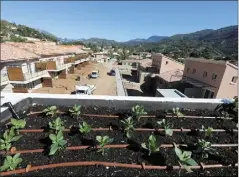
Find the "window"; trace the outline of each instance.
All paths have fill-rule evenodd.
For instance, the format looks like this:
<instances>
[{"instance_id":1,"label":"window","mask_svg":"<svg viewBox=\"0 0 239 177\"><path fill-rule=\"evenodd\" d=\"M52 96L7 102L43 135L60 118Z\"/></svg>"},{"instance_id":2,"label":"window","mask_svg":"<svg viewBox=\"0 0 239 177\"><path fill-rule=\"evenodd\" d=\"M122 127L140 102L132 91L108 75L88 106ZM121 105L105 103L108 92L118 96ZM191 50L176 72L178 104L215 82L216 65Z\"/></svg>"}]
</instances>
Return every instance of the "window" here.
<instances>
[{"instance_id":1,"label":"window","mask_svg":"<svg viewBox=\"0 0 239 177\"><path fill-rule=\"evenodd\" d=\"M217 76L217 74L213 73L212 78L212 80L216 80Z\"/></svg>"},{"instance_id":2,"label":"window","mask_svg":"<svg viewBox=\"0 0 239 177\"><path fill-rule=\"evenodd\" d=\"M203 77L207 77L207 72L205 71L204 70Z\"/></svg>"},{"instance_id":3,"label":"window","mask_svg":"<svg viewBox=\"0 0 239 177\"><path fill-rule=\"evenodd\" d=\"M187 68L187 72L191 71L190 70L190 68Z\"/></svg>"},{"instance_id":4,"label":"window","mask_svg":"<svg viewBox=\"0 0 239 177\"><path fill-rule=\"evenodd\" d=\"M192 71L193 74L196 73L196 69L193 69L193 73Z\"/></svg>"},{"instance_id":5,"label":"window","mask_svg":"<svg viewBox=\"0 0 239 177\"><path fill-rule=\"evenodd\" d=\"M236 83L238 78L237 76L234 76L231 81L232 83Z\"/></svg>"}]
</instances>

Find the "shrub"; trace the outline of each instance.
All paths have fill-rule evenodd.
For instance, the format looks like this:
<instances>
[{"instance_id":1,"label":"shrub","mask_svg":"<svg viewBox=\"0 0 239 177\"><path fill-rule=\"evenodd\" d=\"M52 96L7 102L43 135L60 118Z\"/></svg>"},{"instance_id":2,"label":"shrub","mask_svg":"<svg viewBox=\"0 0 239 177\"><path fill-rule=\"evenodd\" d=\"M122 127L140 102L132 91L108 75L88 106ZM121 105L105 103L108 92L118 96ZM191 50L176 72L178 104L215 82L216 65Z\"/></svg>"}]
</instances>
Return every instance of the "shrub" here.
<instances>
[{"instance_id":1,"label":"shrub","mask_svg":"<svg viewBox=\"0 0 239 177\"><path fill-rule=\"evenodd\" d=\"M198 151L201 155L202 158L208 158L209 153L210 154L214 155L218 155L218 153L215 149L211 147L211 143L206 141L202 139L202 140L199 139L197 144L198 150Z\"/></svg>"},{"instance_id":2,"label":"shrub","mask_svg":"<svg viewBox=\"0 0 239 177\"><path fill-rule=\"evenodd\" d=\"M177 108L173 108L172 111L173 115L174 115L178 116L176 117L183 116L183 113L181 113L179 107L175 107Z\"/></svg>"},{"instance_id":3,"label":"shrub","mask_svg":"<svg viewBox=\"0 0 239 177\"><path fill-rule=\"evenodd\" d=\"M82 133L89 133L92 129L90 125L85 122L83 122L81 126L81 124L79 124L79 131Z\"/></svg>"},{"instance_id":4,"label":"shrub","mask_svg":"<svg viewBox=\"0 0 239 177\"><path fill-rule=\"evenodd\" d=\"M3 137L4 138L0 139L0 150L8 150L6 151L10 150L12 144L11 143L19 140L22 136L23 135L18 135L16 136L13 128L9 129L11 130L6 130L3 135Z\"/></svg>"},{"instance_id":5,"label":"shrub","mask_svg":"<svg viewBox=\"0 0 239 177\"><path fill-rule=\"evenodd\" d=\"M6 171L11 170L15 170L18 165L22 162L22 158L20 158L20 153L15 154L12 158L12 156L6 156L6 157L3 163L3 166L0 167L0 171L4 171L8 170Z\"/></svg>"},{"instance_id":6,"label":"shrub","mask_svg":"<svg viewBox=\"0 0 239 177\"><path fill-rule=\"evenodd\" d=\"M179 162L180 166L183 166L187 171L188 172L192 172L192 171L188 165L193 166L199 165L198 164L195 160L191 158L192 152L188 151L183 151L177 147L175 143L174 144L174 150L176 154L179 159L178 164Z\"/></svg>"},{"instance_id":7,"label":"shrub","mask_svg":"<svg viewBox=\"0 0 239 177\"><path fill-rule=\"evenodd\" d=\"M54 117L58 111L56 106L49 106L49 107L43 110L43 114L44 112L46 116L51 115L49 116Z\"/></svg>"},{"instance_id":8,"label":"shrub","mask_svg":"<svg viewBox=\"0 0 239 177\"><path fill-rule=\"evenodd\" d=\"M78 105L73 105L75 106L71 109L69 109L69 111L72 117L74 117L78 118L78 117L81 113L81 106L80 105L76 106Z\"/></svg>"},{"instance_id":9,"label":"shrub","mask_svg":"<svg viewBox=\"0 0 239 177\"><path fill-rule=\"evenodd\" d=\"M134 122L132 117L128 117L127 119L123 120L121 120L121 122L123 125L123 129L128 139L129 138L130 138L132 134L132 132L133 132L135 128L134 127Z\"/></svg>"},{"instance_id":10,"label":"shrub","mask_svg":"<svg viewBox=\"0 0 239 177\"><path fill-rule=\"evenodd\" d=\"M205 136L206 137L210 137L212 135L213 129L212 127L205 128L203 124L202 127L203 132L204 130Z\"/></svg>"},{"instance_id":11,"label":"shrub","mask_svg":"<svg viewBox=\"0 0 239 177\"><path fill-rule=\"evenodd\" d=\"M16 129L20 129L25 127L26 123L26 121L22 119L18 120L13 118L11 118L11 122L12 128Z\"/></svg>"},{"instance_id":12,"label":"shrub","mask_svg":"<svg viewBox=\"0 0 239 177\"><path fill-rule=\"evenodd\" d=\"M147 150L148 150L148 155L150 155L152 153L158 152L160 150L160 146L158 144L157 146L156 138L152 135L150 135L148 139L148 145L147 147L146 143L142 143L141 146L143 148Z\"/></svg>"},{"instance_id":13,"label":"shrub","mask_svg":"<svg viewBox=\"0 0 239 177\"><path fill-rule=\"evenodd\" d=\"M164 119L160 120L162 121L157 121L157 124L161 125L164 129L165 135L168 136L172 136L173 132L172 128L171 130L172 125Z\"/></svg>"},{"instance_id":14,"label":"shrub","mask_svg":"<svg viewBox=\"0 0 239 177\"><path fill-rule=\"evenodd\" d=\"M49 137L52 141L52 145L50 147L50 151L49 155L54 155L57 151L63 149L61 148L65 148L64 147L67 142L68 141L64 140L63 134L62 131L59 131L56 135L54 134L50 134Z\"/></svg>"},{"instance_id":15,"label":"shrub","mask_svg":"<svg viewBox=\"0 0 239 177\"><path fill-rule=\"evenodd\" d=\"M98 141L100 148L98 151L99 152L101 152L103 156L105 154L105 150L104 146L108 144L113 142L113 138L109 138L109 136L102 136L104 137L100 136L96 136L96 140Z\"/></svg>"},{"instance_id":16,"label":"shrub","mask_svg":"<svg viewBox=\"0 0 239 177\"><path fill-rule=\"evenodd\" d=\"M133 117L137 118L139 120L141 116L145 115L148 113L144 111L144 107L139 105L135 105L137 106L132 107L132 113Z\"/></svg>"},{"instance_id":17,"label":"shrub","mask_svg":"<svg viewBox=\"0 0 239 177\"><path fill-rule=\"evenodd\" d=\"M51 130L52 129L56 131L56 132L58 131L62 131L66 128L64 128L64 123L59 117L57 118L55 119L57 120L53 120L53 121L48 123Z\"/></svg>"}]
</instances>

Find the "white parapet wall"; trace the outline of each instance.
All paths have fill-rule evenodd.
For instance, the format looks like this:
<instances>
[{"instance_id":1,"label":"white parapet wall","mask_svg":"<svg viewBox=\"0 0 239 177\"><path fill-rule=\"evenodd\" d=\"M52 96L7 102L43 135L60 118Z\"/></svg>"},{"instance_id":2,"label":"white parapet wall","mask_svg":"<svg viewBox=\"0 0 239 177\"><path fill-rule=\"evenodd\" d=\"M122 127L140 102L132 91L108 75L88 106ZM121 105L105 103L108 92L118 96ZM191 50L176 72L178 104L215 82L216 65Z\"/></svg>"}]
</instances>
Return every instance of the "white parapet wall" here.
<instances>
[{"instance_id":1,"label":"white parapet wall","mask_svg":"<svg viewBox=\"0 0 239 177\"><path fill-rule=\"evenodd\" d=\"M16 111L23 111L30 107L31 105L35 104L48 106L53 105L70 107L76 105L74 104L85 106L98 106L104 107L124 109L128 109L138 104L143 106L147 109L152 110L158 110L171 109L177 107L187 109L206 109L213 110L219 105L223 104L225 100L219 99L206 99L184 98L170 98L148 97L142 97L120 96L108 96L86 95L78 95L56 94L47 94L29 93L25 94L19 93L1 93L2 98L1 99L1 112L0 121L6 120L12 116L10 111L9 111L8 107L4 106L4 103L8 102L12 103Z\"/></svg>"}]
</instances>

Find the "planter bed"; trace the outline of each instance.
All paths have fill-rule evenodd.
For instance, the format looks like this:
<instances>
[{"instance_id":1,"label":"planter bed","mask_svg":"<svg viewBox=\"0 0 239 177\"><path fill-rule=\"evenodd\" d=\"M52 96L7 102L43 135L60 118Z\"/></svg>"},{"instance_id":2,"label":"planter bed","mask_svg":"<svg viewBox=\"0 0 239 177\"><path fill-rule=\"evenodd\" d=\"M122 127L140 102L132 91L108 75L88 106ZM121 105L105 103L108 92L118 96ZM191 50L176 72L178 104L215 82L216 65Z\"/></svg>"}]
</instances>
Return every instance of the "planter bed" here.
<instances>
[{"instance_id":1,"label":"planter bed","mask_svg":"<svg viewBox=\"0 0 239 177\"><path fill-rule=\"evenodd\" d=\"M40 150L36 152L20 153L23 160L16 170L26 168L30 163L32 167L26 169L33 169L37 166L51 164L57 164L65 162L90 162L85 166L78 166L58 167L26 172L14 175L19 176L51 176L58 173L62 176L73 176L81 174L81 176L180 176L219 176L237 176L238 171L237 166L238 157L237 150L238 139L237 124L231 120L217 118L222 116L217 111L207 110L181 110L186 118L173 116L165 111L153 110L146 110L148 114L143 117L136 123L134 132L130 140L125 136L121 129L122 125L121 121L129 115L131 115L131 109L123 110L101 107L82 107L81 114L78 119L72 117L67 113L70 107L58 107L59 113L53 117L46 116L40 113L46 106L34 105L22 114L21 112L21 117L25 117L26 126L18 132L22 137L11 145L16 148L16 152L5 151L1 151L1 159L2 163L6 154L13 155L22 150ZM48 155L51 142L49 135L55 131L49 130L48 123L56 119L59 116L64 122L65 129L63 132L64 138L67 142L66 146L67 148L57 152L52 156ZM193 173L187 173L185 169L179 169L178 158L175 153L173 143L178 145L183 144L183 146L179 146L180 149L186 151L192 151L192 157L198 164L198 166L192 167ZM198 139L204 139L212 143L219 155L209 155L208 159L201 159L199 153L194 153ZM147 151L141 148L141 143L148 143L148 139L150 135L154 135L159 145L163 144L159 152L147 156ZM119 147L113 147L107 148L105 156L98 152L96 136L107 136L115 139L109 145L119 145ZM157 121L165 119L173 124L172 129L175 129L172 136L164 136L162 128L156 127ZM89 134L81 134L78 129L78 124L83 121L87 122L93 129ZM203 125L215 129L210 137L205 137L205 132L201 129ZM139 166L133 168L129 167L111 166L115 162L125 164L134 164ZM1 124L1 134L7 129L11 127L7 121ZM88 146L79 150L70 149L73 146ZM210 168L205 165L219 164L218 168ZM161 169L147 169L153 166L162 167ZM208 118L195 118L194 116L210 117ZM104 166L103 162L110 162L110 164ZM2 175L13 175L3 172ZM97 128L105 128L102 130L97 130Z\"/></svg>"}]
</instances>

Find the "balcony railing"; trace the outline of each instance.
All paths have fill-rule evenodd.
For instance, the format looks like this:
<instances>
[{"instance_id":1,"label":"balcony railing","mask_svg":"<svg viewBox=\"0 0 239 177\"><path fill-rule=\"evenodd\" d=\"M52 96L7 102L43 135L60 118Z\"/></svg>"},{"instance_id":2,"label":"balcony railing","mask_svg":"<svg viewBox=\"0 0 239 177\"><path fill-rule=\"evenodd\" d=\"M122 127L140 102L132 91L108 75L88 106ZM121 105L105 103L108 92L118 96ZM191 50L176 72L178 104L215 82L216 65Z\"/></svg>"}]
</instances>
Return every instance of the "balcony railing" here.
<instances>
[{"instance_id":1,"label":"balcony railing","mask_svg":"<svg viewBox=\"0 0 239 177\"><path fill-rule=\"evenodd\" d=\"M47 71L45 70L43 71L32 73L25 73L23 74L24 78L25 81L36 78L36 77L40 77L47 74Z\"/></svg>"},{"instance_id":2,"label":"balcony railing","mask_svg":"<svg viewBox=\"0 0 239 177\"><path fill-rule=\"evenodd\" d=\"M56 68L56 70L58 70L66 68L68 65L66 64L58 65L57 63Z\"/></svg>"}]
</instances>

